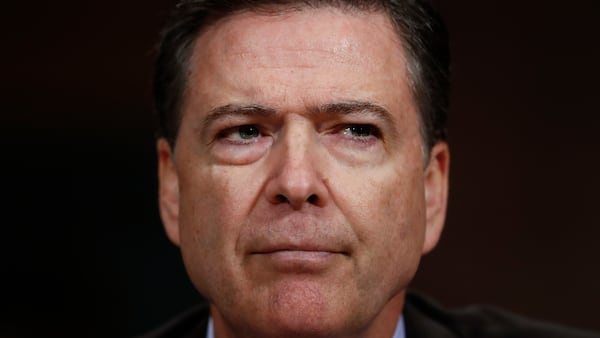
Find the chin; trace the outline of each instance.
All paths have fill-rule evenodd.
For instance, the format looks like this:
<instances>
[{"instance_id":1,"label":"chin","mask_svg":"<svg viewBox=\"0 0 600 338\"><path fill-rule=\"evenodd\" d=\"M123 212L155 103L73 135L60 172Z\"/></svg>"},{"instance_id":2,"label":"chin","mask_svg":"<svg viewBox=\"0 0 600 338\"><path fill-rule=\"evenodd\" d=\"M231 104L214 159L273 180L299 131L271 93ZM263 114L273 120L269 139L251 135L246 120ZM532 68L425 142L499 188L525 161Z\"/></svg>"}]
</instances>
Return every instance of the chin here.
<instances>
[{"instance_id":1,"label":"chin","mask_svg":"<svg viewBox=\"0 0 600 338\"><path fill-rule=\"evenodd\" d=\"M360 327L360 318L347 298L338 293L343 289L339 287L332 289L327 285L296 281L287 283L271 290L268 303L264 313L266 315L263 324L273 331L268 335L276 337L330 337L343 336L350 331L354 331Z\"/></svg>"},{"instance_id":2,"label":"chin","mask_svg":"<svg viewBox=\"0 0 600 338\"><path fill-rule=\"evenodd\" d=\"M280 319L270 323L267 335L261 334L257 336L264 337L268 336L273 337L346 337L348 332L353 332L356 330L349 328L349 322L340 318L338 312L337 317L328 316L321 313L304 313L304 310L297 313L288 313L281 316L275 316ZM261 330L264 334L267 331Z\"/></svg>"}]
</instances>

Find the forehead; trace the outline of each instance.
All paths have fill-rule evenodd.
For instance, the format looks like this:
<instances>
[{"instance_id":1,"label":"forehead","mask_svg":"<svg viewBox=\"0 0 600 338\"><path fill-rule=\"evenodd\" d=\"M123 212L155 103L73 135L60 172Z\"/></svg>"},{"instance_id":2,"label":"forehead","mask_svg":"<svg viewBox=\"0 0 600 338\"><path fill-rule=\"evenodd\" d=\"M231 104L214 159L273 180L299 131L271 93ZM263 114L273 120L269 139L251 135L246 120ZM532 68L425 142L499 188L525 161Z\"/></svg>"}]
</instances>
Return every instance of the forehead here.
<instances>
[{"instance_id":1,"label":"forehead","mask_svg":"<svg viewBox=\"0 0 600 338\"><path fill-rule=\"evenodd\" d=\"M188 91L194 98L205 97L203 103L214 106L247 102L230 102L237 100L265 104L295 104L294 100L316 105L338 100L346 101L350 100L371 101L387 106L394 100L398 103L412 102L408 84L405 54L399 37L393 25L385 13L352 11L326 7L317 9L309 8L263 13L247 11L224 18L205 29L197 39L191 60Z\"/></svg>"},{"instance_id":2,"label":"forehead","mask_svg":"<svg viewBox=\"0 0 600 338\"><path fill-rule=\"evenodd\" d=\"M390 45L399 46L399 41L392 25L387 16L378 12L349 11L330 7L316 9L307 8L265 13L261 12L244 12L224 18L203 32L200 37L198 42L199 50L204 46L216 47L216 50L207 49L208 52L220 52L224 54L235 55L235 53L256 52L258 48L276 49L294 51L294 50L327 52L334 56L339 57L339 62L352 62L347 56L354 55L353 51L366 51L370 49L376 50ZM278 60L260 60L271 62Z\"/></svg>"}]
</instances>

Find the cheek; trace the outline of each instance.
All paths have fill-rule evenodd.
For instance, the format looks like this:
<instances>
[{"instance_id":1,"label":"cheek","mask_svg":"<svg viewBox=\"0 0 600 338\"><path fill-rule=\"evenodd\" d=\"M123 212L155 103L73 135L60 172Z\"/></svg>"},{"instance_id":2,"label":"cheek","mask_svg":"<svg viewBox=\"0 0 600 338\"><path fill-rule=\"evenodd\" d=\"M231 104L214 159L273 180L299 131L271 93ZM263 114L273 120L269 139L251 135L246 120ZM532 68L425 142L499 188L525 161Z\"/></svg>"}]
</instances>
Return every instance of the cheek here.
<instances>
[{"instance_id":1,"label":"cheek","mask_svg":"<svg viewBox=\"0 0 600 338\"><path fill-rule=\"evenodd\" d=\"M218 280L228 275L235 274L232 270L236 265L236 250L241 227L256 197L257 188L252 185L259 180L248 176L235 168L225 168L217 166L202 168L198 165L186 167L184 172L180 175L180 215L181 249L185 265L192 280L202 294L209 295L215 293L212 289L222 283L209 281Z\"/></svg>"},{"instance_id":2,"label":"cheek","mask_svg":"<svg viewBox=\"0 0 600 338\"><path fill-rule=\"evenodd\" d=\"M338 175L335 185L338 203L348 217L351 224L355 224L360 227L357 232L364 234L365 240L386 231L401 235L406 232L410 232L417 228L424 228L425 221L424 214L424 188L421 168L409 168L397 170L390 166L380 168L375 168L366 172L362 170L356 173L346 170L343 175Z\"/></svg>"},{"instance_id":3,"label":"cheek","mask_svg":"<svg viewBox=\"0 0 600 338\"><path fill-rule=\"evenodd\" d=\"M202 242L204 247L209 246L218 247L219 242L231 245L231 237L235 235L257 197L257 188L252 187L258 183L257 179L249 176L246 171L234 168L212 166L203 169L187 170L191 174L184 175L180 181L181 207L180 211L181 229L191 239L195 242Z\"/></svg>"},{"instance_id":4,"label":"cheek","mask_svg":"<svg viewBox=\"0 0 600 338\"><path fill-rule=\"evenodd\" d=\"M357 175L347 177L353 179L346 182L344 192L340 191L344 199L339 204L357 236L364 254L357 256L363 259L359 264L363 264L372 274L380 278L365 279L364 283L386 284L386 288L396 288L400 285L406 285L414 274L421 255L421 249L424 238L425 221L422 173L420 168L405 168L398 170L391 167L384 167L372 172L368 175L362 175L360 180ZM362 287L370 288L374 285L364 285Z\"/></svg>"}]
</instances>

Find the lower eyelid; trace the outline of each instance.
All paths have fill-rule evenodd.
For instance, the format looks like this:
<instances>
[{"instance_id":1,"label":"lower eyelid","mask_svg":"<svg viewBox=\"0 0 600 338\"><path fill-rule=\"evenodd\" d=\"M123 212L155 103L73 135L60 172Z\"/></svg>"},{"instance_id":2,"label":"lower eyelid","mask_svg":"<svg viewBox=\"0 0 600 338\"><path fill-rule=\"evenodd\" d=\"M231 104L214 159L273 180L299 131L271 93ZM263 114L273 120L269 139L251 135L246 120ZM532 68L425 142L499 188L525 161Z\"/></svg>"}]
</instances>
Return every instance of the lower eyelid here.
<instances>
[{"instance_id":1,"label":"lower eyelid","mask_svg":"<svg viewBox=\"0 0 600 338\"><path fill-rule=\"evenodd\" d=\"M261 137L254 138L250 139L244 139L240 138L238 139L234 139L226 137L221 137L218 141L226 143L232 145L246 145L253 144L259 142Z\"/></svg>"},{"instance_id":2,"label":"lower eyelid","mask_svg":"<svg viewBox=\"0 0 600 338\"><path fill-rule=\"evenodd\" d=\"M372 144L378 141L378 138L377 138L373 136L364 137L352 136L348 136L347 141L355 144L366 145Z\"/></svg>"}]
</instances>

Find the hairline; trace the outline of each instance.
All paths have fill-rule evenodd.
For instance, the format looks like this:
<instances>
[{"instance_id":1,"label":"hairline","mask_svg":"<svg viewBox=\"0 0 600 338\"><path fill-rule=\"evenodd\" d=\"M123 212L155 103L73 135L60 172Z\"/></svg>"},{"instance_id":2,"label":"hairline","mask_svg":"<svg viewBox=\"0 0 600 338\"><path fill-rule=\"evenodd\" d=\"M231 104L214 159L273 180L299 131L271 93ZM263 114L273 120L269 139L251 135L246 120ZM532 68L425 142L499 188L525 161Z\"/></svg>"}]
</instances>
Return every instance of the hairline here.
<instances>
[{"instance_id":1,"label":"hairline","mask_svg":"<svg viewBox=\"0 0 600 338\"><path fill-rule=\"evenodd\" d=\"M360 13L379 14L383 15L393 27L397 41L405 57L404 62L408 80L410 96L414 104L417 113L418 125L424 155L427 161L432 147L436 140L434 136L428 133L424 114L418 89L419 83L423 81L420 77L420 62L404 36L405 33L396 21L390 9L376 3L365 5L350 4L343 1L330 1L322 3L298 0L288 4L271 3L250 5L240 5L240 8L228 12L224 11L209 16L198 24L195 30L191 33L192 37L180 54L183 58L180 64L182 74L180 91L177 98L177 104L174 108L175 118L175 125L168 141L174 149L181 124L184 104L187 95L194 54L201 36L208 30L219 23L245 13L255 13L259 15L281 15L287 13L300 12L308 10L316 10L329 8L340 10L343 14Z\"/></svg>"}]
</instances>

